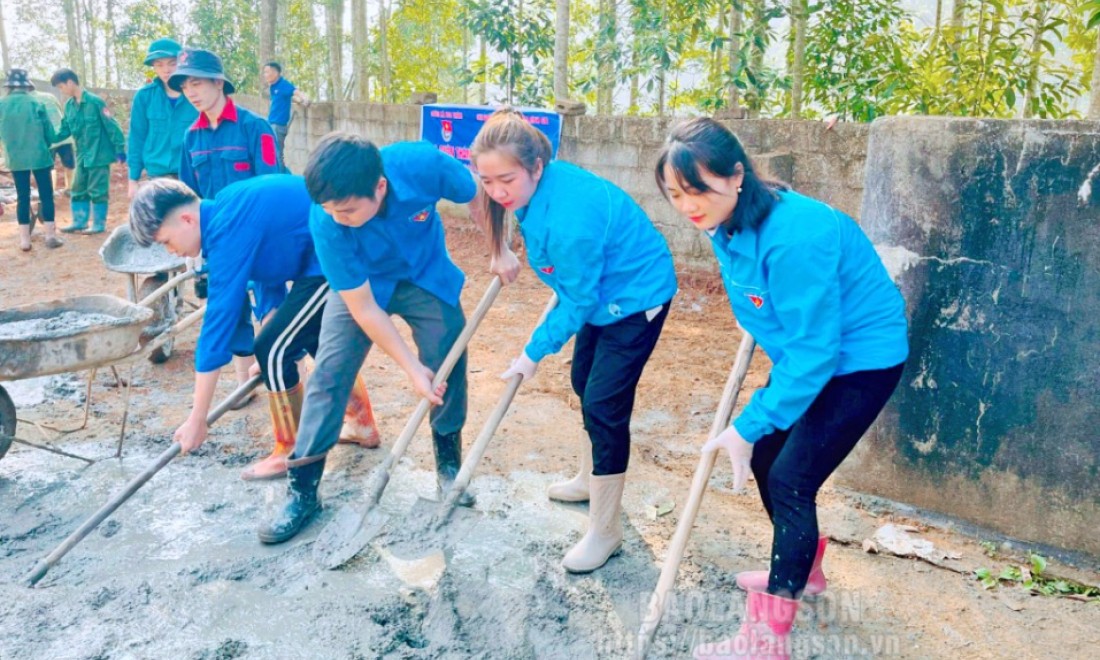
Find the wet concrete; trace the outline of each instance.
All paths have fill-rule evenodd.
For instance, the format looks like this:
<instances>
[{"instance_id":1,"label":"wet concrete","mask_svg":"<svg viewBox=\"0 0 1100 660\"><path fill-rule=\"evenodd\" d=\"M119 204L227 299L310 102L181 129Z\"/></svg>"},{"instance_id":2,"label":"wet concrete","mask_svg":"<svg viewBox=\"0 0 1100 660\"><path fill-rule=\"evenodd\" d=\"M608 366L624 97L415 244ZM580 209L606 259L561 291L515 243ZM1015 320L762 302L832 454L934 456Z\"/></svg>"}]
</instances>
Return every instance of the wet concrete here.
<instances>
[{"instance_id":1,"label":"wet concrete","mask_svg":"<svg viewBox=\"0 0 1100 660\"><path fill-rule=\"evenodd\" d=\"M33 318L17 321L10 321L0 324L0 339L30 339L42 336L57 336L76 332L96 326L124 323L126 319L99 313L90 313L75 311L64 311L53 316Z\"/></svg>"}]
</instances>

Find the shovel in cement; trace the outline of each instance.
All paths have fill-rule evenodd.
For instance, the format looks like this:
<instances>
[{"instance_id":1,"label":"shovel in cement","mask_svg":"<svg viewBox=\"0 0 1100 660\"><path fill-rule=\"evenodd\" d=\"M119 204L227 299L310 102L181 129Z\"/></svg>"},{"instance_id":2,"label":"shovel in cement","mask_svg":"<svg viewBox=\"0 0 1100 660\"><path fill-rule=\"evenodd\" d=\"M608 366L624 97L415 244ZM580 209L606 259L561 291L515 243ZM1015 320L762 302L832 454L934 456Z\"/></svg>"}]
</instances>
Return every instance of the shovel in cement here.
<instances>
[{"instance_id":1,"label":"shovel in cement","mask_svg":"<svg viewBox=\"0 0 1100 660\"><path fill-rule=\"evenodd\" d=\"M716 460L718 451L703 453L694 473L688 499L671 543L659 577L658 583L650 600L637 638L636 657L643 660L648 653L656 629L664 615L668 593L673 585L704 493ZM750 365L755 346L755 339L742 329L743 335L733 368L727 381L708 437L713 438L728 426L739 394Z\"/></svg>"},{"instance_id":2,"label":"shovel in cement","mask_svg":"<svg viewBox=\"0 0 1100 660\"><path fill-rule=\"evenodd\" d=\"M388 455L375 470L366 491L366 497L363 511L357 511L351 507L342 507L313 543L313 558L319 564L330 570L338 568L356 556L381 530L389 517L377 510L377 506L390 479L393 469L403 456L409 444L429 410L430 404L427 399L422 399ZM456 340L436 374L433 383L433 389L446 381L480 323L492 305L502 285L499 277L495 277L460 335Z\"/></svg>"},{"instance_id":3,"label":"shovel in cement","mask_svg":"<svg viewBox=\"0 0 1100 660\"><path fill-rule=\"evenodd\" d=\"M155 462L127 484L122 491L115 495L44 559L40 560L26 578L28 586L32 587L45 576L49 569L56 564L74 547L102 522L123 504L139 489L181 452L179 443L174 443L160 455ZM241 385L214 409L207 415L207 426L212 425L238 402L258 386L261 382L262 377L258 375Z\"/></svg>"},{"instance_id":4,"label":"shovel in cement","mask_svg":"<svg viewBox=\"0 0 1100 660\"><path fill-rule=\"evenodd\" d=\"M465 517L473 513L466 509L456 509L457 502L467 488L480 461L486 452L488 445L508 410L522 382L522 376L518 374L508 380L505 390L469 451L455 479L440 502L419 497L409 515L412 520L428 519L426 531L415 535L415 542L419 545L442 545L442 540L430 536L443 527L457 510ZM536 323L536 327L540 326L559 301L556 294L552 294L544 310ZM412 529L415 525L406 525L406 529ZM437 549L426 554L434 554Z\"/></svg>"}]
</instances>

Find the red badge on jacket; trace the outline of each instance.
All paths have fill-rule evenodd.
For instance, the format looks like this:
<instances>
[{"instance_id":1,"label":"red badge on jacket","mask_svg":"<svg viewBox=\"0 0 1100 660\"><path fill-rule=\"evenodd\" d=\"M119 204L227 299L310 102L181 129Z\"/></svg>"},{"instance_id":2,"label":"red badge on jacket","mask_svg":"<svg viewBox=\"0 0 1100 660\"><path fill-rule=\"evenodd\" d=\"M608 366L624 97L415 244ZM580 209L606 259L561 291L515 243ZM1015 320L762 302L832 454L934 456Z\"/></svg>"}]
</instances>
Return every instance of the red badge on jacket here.
<instances>
[{"instance_id":1,"label":"red badge on jacket","mask_svg":"<svg viewBox=\"0 0 1100 660\"><path fill-rule=\"evenodd\" d=\"M754 306L755 308L759 309L763 306L764 302L764 298L757 294L745 294L746 296Z\"/></svg>"},{"instance_id":2,"label":"red badge on jacket","mask_svg":"<svg viewBox=\"0 0 1100 660\"><path fill-rule=\"evenodd\" d=\"M553 273L555 269L553 265L549 265L551 266L542 267L538 269L543 273L548 275L553 274Z\"/></svg>"}]
</instances>

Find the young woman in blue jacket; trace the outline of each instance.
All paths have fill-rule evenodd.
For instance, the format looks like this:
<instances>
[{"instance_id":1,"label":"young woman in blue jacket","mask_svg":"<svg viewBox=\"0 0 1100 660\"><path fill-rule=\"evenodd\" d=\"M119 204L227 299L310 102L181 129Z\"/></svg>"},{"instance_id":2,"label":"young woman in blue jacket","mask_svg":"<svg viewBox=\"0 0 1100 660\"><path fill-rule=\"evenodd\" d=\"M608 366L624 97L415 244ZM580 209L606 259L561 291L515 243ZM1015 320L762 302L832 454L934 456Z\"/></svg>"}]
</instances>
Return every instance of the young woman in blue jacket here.
<instances>
[{"instance_id":1,"label":"young woman in blue jacket","mask_svg":"<svg viewBox=\"0 0 1100 660\"><path fill-rule=\"evenodd\" d=\"M537 276L557 294L559 301L503 376L506 380L520 373L525 380L533 376L538 363L575 337L571 379L581 403L584 425L591 441L590 457L582 457L582 470L577 479L551 489L551 498L590 502L588 530L580 542L565 555L562 566L572 573L595 571L620 549L623 537L621 500L630 450L630 421L638 382L657 341L677 287L671 256L665 240L642 210L623 190L587 171L561 161L552 162L550 141L518 112L503 108L490 117L472 145L471 158L486 193L494 250L494 272L516 273L500 266L517 261L506 242L505 212L514 211L530 263Z\"/></svg>"},{"instance_id":2,"label":"young woman in blue jacket","mask_svg":"<svg viewBox=\"0 0 1100 660\"><path fill-rule=\"evenodd\" d=\"M827 585L820 566L827 539L819 534L815 495L875 420L899 381L908 350L904 302L868 238L852 219L827 205L794 192L787 185L761 177L734 134L714 120L699 117L672 129L656 167L656 182L678 212L709 236L737 322L758 341L773 363L768 386L758 391L728 429L703 445L703 452L726 448L733 464L734 489L742 488L751 469L774 529L770 570L740 573L736 584L749 592L745 624L736 638L696 648L696 658L727 657L731 648L746 657L786 658L789 654L788 635L802 594L820 594Z\"/></svg>"}]
</instances>

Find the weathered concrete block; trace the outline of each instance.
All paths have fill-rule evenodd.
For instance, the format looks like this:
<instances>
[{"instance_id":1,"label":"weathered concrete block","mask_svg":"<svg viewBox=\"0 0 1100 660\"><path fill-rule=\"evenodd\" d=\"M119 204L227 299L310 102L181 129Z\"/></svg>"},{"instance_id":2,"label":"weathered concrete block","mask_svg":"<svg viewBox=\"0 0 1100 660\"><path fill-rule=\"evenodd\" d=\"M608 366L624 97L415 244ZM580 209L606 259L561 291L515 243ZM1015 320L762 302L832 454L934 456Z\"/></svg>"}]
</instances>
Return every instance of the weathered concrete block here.
<instances>
[{"instance_id":1,"label":"weathered concrete block","mask_svg":"<svg viewBox=\"0 0 1100 660\"><path fill-rule=\"evenodd\" d=\"M555 107L555 111L559 114L565 116L577 116L586 114L586 107L583 101L566 99L556 100Z\"/></svg>"},{"instance_id":2,"label":"weathered concrete block","mask_svg":"<svg viewBox=\"0 0 1100 660\"><path fill-rule=\"evenodd\" d=\"M871 128L861 223L884 256L907 300L912 351L901 383L885 413L842 471L842 480L853 487L952 514L1022 538L1100 555L1100 478L1100 409L1096 404L1100 378L1100 123L1073 121L1001 121L937 118L891 118L876 121Z\"/></svg>"},{"instance_id":3,"label":"weathered concrete block","mask_svg":"<svg viewBox=\"0 0 1100 660\"><path fill-rule=\"evenodd\" d=\"M772 178L777 178L784 181L792 181L794 177L794 158L792 154L783 152L770 152L772 153L758 154L754 159L754 164L761 169L764 174Z\"/></svg>"}]
</instances>

